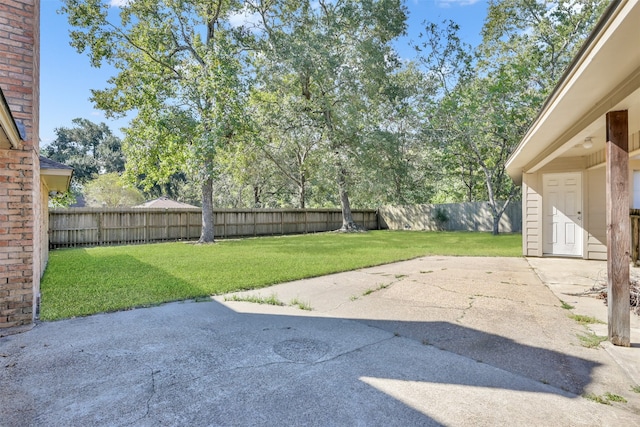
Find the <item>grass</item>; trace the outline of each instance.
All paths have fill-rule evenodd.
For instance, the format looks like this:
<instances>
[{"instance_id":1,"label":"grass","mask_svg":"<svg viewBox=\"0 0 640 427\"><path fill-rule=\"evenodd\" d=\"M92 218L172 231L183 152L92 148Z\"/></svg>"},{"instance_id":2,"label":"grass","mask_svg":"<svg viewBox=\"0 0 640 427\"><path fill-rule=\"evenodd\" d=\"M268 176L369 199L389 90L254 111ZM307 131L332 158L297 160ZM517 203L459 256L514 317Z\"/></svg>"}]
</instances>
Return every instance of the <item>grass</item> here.
<instances>
[{"instance_id":1,"label":"grass","mask_svg":"<svg viewBox=\"0 0 640 427\"><path fill-rule=\"evenodd\" d=\"M211 245L179 243L55 250L51 252L48 266L41 285L42 296L41 319L51 320L153 305L171 301L198 298L235 291L255 289L283 282L351 270L429 255L460 256L521 256L521 237L518 233L493 236L487 233L391 231L372 231L367 233L330 233L220 241Z\"/></svg>"},{"instance_id":2,"label":"grass","mask_svg":"<svg viewBox=\"0 0 640 427\"><path fill-rule=\"evenodd\" d=\"M313 310L309 303L298 299L299 298L295 298L291 300L289 305L295 307L297 307L302 310L311 311Z\"/></svg>"},{"instance_id":3,"label":"grass","mask_svg":"<svg viewBox=\"0 0 640 427\"><path fill-rule=\"evenodd\" d=\"M584 335L578 334L577 336L581 342L582 346L589 348L595 348L599 347L601 343L607 340L607 336L600 336L593 333L589 333Z\"/></svg>"},{"instance_id":4,"label":"grass","mask_svg":"<svg viewBox=\"0 0 640 427\"><path fill-rule=\"evenodd\" d=\"M594 317L574 314L569 316L569 317L577 322L582 325L595 324L603 324L606 323L599 320Z\"/></svg>"},{"instance_id":5,"label":"grass","mask_svg":"<svg viewBox=\"0 0 640 427\"><path fill-rule=\"evenodd\" d=\"M640 386L632 386L631 388L631 392L632 391L636 393L640 393Z\"/></svg>"},{"instance_id":6,"label":"grass","mask_svg":"<svg viewBox=\"0 0 640 427\"><path fill-rule=\"evenodd\" d=\"M575 306L569 304L564 301L561 301L562 305L561 306L563 309L570 310L575 308Z\"/></svg>"},{"instance_id":7,"label":"grass","mask_svg":"<svg viewBox=\"0 0 640 427\"><path fill-rule=\"evenodd\" d=\"M627 403L627 400L623 397L609 392L605 392L604 395L600 396L593 393L589 393L582 395L587 399L591 400L597 403L608 405L611 405L611 402Z\"/></svg>"},{"instance_id":8,"label":"grass","mask_svg":"<svg viewBox=\"0 0 640 427\"><path fill-rule=\"evenodd\" d=\"M248 302L260 304L264 304L278 306L282 306L286 305L278 299L276 295L273 294L268 297L262 297L255 295L242 296L234 295L227 297L225 297L225 301L235 301Z\"/></svg>"},{"instance_id":9,"label":"grass","mask_svg":"<svg viewBox=\"0 0 640 427\"><path fill-rule=\"evenodd\" d=\"M382 284L377 287L378 288L372 289L370 288L364 291L362 295L363 296L367 296L375 292L388 288L391 285L389 284Z\"/></svg>"}]
</instances>

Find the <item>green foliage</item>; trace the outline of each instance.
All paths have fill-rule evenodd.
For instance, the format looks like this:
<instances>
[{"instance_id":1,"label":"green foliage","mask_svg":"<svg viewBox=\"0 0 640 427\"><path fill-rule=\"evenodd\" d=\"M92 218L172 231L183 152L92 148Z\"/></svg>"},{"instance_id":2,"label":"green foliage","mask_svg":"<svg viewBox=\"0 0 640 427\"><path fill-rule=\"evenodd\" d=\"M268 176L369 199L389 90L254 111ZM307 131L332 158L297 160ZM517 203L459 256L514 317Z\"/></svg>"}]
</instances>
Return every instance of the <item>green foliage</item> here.
<instances>
[{"instance_id":1,"label":"green foliage","mask_svg":"<svg viewBox=\"0 0 640 427\"><path fill-rule=\"evenodd\" d=\"M343 222L347 228L356 228L350 213L349 189L359 180L356 174L368 126L368 111L376 108L385 92L389 76L399 63L390 43L404 31L406 17L404 8L399 0L385 0L362 2L354 0L335 2L320 0L317 8L308 0L298 2L275 4L270 10L259 9L264 27L262 56L258 64L259 80L265 91L255 98L257 102L268 103L267 111L275 104L280 119L265 113L259 123L285 130L283 139L291 154L281 149L273 151L282 142L271 137L275 132L267 132L265 154L280 165L277 154L289 157L287 169L281 168L296 184L303 204L306 181L309 177L306 171L306 156L316 144L322 146L324 157L323 168L337 183L340 202L343 208ZM290 126L288 117L294 118ZM291 155L297 155L297 159L291 159Z\"/></svg>"},{"instance_id":2,"label":"green foliage","mask_svg":"<svg viewBox=\"0 0 640 427\"><path fill-rule=\"evenodd\" d=\"M124 171L124 158L121 148L121 142L119 138L113 135L111 131L105 123L96 124L86 119L78 118L72 120L74 127L60 127L55 129L56 139L48 145L42 148L42 155L52 160L65 164L74 168L72 180L72 186L77 189L100 173L119 172Z\"/></svg>"},{"instance_id":3,"label":"green foliage","mask_svg":"<svg viewBox=\"0 0 640 427\"><path fill-rule=\"evenodd\" d=\"M487 233L444 232L440 233L373 231L368 233L345 234L335 233L222 241L215 245L202 245L179 243L56 250L50 253L50 259L42 283L42 319L51 320L156 304L164 302L258 288L278 283L345 271L428 255L521 256L521 235L493 236Z\"/></svg>"},{"instance_id":4,"label":"green foliage","mask_svg":"<svg viewBox=\"0 0 640 427\"><path fill-rule=\"evenodd\" d=\"M488 200L494 220L494 233L498 232L499 221L508 204L518 196L518 189L505 173L505 163L533 120L544 99L557 82L562 72L588 34L607 2L600 0L582 1L579 8L573 1L494 0L490 3L488 15L484 23L482 44L475 50L461 42L457 35L458 25L446 22L442 27L431 23L427 23L421 42L415 46L420 64L440 85L433 107L432 119L424 132L430 147L438 153L439 167L449 172L448 179L461 181L469 200Z\"/></svg>"},{"instance_id":5,"label":"green foliage","mask_svg":"<svg viewBox=\"0 0 640 427\"><path fill-rule=\"evenodd\" d=\"M118 174L114 173L99 175L99 176L85 185L84 189L87 205L91 207L124 207L136 205L144 201L144 197L140 191L124 182Z\"/></svg>"},{"instance_id":6,"label":"green foliage","mask_svg":"<svg viewBox=\"0 0 640 427\"><path fill-rule=\"evenodd\" d=\"M118 71L106 88L92 91L92 100L111 117L136 111L122 144L127 158L126 178L152 196L167 195L202 206L206 217L214 207L344 207L346 218L351 207L374 207L385 204L441 203L489 200L496 233L503 210L519 196L519 190L505 173L504 164L607 3L603 0L553 0L491 0L479 47L468 46L459 39L457 23L426 23L413 61L401 61L391 44L406 30L406 9L400 0L272 0L226 0L160 1L132 0L119 8L110 7L105 0L65 0L63 9L72 27L71 45L87 54L93 66L109 63ZM102 126L77 122L86 131L86 148L77 149L74 136L64 128L51 152L52 158L75 167L78 182L86 182L98 173L123 170L118 140L111 139L96 149L95 138ZM213 240L213 228L203 228L203 240ZM243 26L236 23L239 16L252 16Z\"/></svg>"},{"instance_id":7,"label":"green foliage","mask_svg":"<svg viewBox=\"0 0 640 427\"><path fill-rule=\"evenodd\" d=\"M437 207L434 214L434 219L439 229L442 229L447 222L449 221L449 217L447 212L444 208Z\"/></svg>"},{"instance_id":8,"label":"green foliage","mask_svg":"<svg viewBox=\"0 0 640 427\"><path fill-rule=\"evenodd\" d=\"M212 184L219 167L216 156L217 151L239 139L245 123L243 106L246 93L246 75L241 63L241 49L227 18L243 9L241 2L221 0L211 1L198 0L191 2L131 0L120 8L119 14L113 13L108 4L97 0L66 0L62 11L66 13L71 27L71 44L80 52L87 52L93 66L109 63L119 71L109 80L110 88L92 91L92 99L98 108L113 117L136 109L137 115L125 133L124 149L127 156L127 176L132 180L141 179L146 189L166 182L179 171L185 171L202 185L203 216L210 219L204 222L201 241L213 241L212 204Z\"/></svg>"},{"instance_id":9,"label":"green foliage","mask_svg":"<svg viewBox=\"0 0 640 427\"><path fill-rule=\"evenodd\" d=\"M53 196L49 196L49 206L56 208L64 208L68 207L73 204L77 201L76 195L70 190L64 193L59 193Z\"/></svg>"}]
</instances>

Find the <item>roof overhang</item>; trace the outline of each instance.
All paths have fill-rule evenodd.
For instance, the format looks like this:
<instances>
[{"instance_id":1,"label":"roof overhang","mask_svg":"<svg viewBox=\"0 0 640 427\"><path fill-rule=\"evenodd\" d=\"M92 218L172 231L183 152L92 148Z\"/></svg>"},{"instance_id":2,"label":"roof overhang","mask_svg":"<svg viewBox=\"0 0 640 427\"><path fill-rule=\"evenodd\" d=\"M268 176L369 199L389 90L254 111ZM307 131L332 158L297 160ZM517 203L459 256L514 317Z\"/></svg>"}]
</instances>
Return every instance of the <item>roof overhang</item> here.
<instances>
[{"instance_id":1,"label":"roof overhang","mask_svg":"<svg viewBox=\"0 0 640 427\"><path fill-rule=\"evenodd\" d=\"M612 2L544 105L530 128L507 162L506 167L508 174L519 184L522 179L522 174L535 172L551 161L559 157L585 156L603 149L606 137L604 117L608 111L629 110L629 122L640 125L640 4L638 0L620 0ZM593 146L585 149L583 143L586 138L592 138Z\"/></svg>"},{"instance_id":2,"label":"roof overhang","mask_svg":"<svg viewBox=\"0 0 640 427\"><path fill-rule=\"evenodd\" d=\"M5 149L12 148L20 148L22 139L18 128L2 91L0 89L0 147Z\"/></svg>"},{"instance_id":3,"label":"roof overhang","mask_svg":"<svg viewBox=\"0 0 640 427\"><path fill-rule=\"evenodd\" d=\"M40 156L40 178L46 187L48 192L63 193L69 190L71 180L73 173L73 169L70 167L65 165Z\"/></svg>"},{"instance_id":4,"label":"roof overhang","mask_svg":"<svg viewBox=\"0 0 640 427\"><path fill-rule=\"evenodd\" d=\"M40 176L46 187L49 192L64 193L69 190L72 174L72 170L66 169L43 169Z\"/></svg>"}]
</instances>

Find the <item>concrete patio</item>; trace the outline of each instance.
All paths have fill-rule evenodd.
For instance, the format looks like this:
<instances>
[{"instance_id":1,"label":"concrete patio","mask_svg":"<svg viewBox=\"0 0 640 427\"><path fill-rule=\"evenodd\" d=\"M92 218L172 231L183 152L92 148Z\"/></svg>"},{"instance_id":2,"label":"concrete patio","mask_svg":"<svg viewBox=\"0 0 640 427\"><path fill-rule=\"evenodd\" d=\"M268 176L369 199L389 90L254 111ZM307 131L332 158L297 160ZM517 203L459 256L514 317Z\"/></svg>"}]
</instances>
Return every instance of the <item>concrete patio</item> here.
<instances>
[{"instance_id":1,"label":"concrete patio","mask_svg":"<svg viewBox=\"0 0 640 427\"><path fill-rule=\"evenodd\" d=\"M555 259L426 257L404 262L274 286L237 295L272 296L287 304L296 299L312 307L311 312L291 306L275 306L227 300L221 295L208 302L187 302L40 324L28 332L0 338L0 423L4 426L45 425L403 425L550 425L595 426L640 425L640 395L630 389L639 385L637 361L640 357L638 318L633 316L632 348L584 348L577 336L589 332L567 316L572 313L589 314L606 321L606 307L600 299L574 296L590 286L605 264L592 261ZM627 401L604 405L582 396L607 394L623 396ZM560 299L576 307L570 311L562 308ZM590 325L599 335L603 325Z\"/></svg>"}]
</instances>

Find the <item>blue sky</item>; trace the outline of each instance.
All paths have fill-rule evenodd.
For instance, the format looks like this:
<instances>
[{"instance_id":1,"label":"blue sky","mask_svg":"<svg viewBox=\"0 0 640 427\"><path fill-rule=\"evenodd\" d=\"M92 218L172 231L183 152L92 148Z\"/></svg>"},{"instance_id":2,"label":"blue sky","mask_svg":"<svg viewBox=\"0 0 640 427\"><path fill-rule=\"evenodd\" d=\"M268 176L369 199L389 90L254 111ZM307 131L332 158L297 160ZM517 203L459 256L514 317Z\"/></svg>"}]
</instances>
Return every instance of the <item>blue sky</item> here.
<instances>
[{"instance_id":1,"label":"blue sky","mask_svg":"<svg viewBox=\"0 0 640 427\"><path fill-rule=\"evenodd\" d=\"M41 0L41 72L40 129L41 145L46 145L55 139L54 128L71 126L72 119L79 117L88 119L97 123L105 122L117 136L122 136L120 128L127 126L128 119L112 120L106 119L103 112L95 109L90 100L90 89L101 89L107 87L107 80L114 71L108 68L95 69L91 67L87 56L79 54L69 45L69 27L65 16L57 13L62 4L60 0ZM425 20L437 22L450 18L460 25L462 39L472 44L477 44L480 38L479 34L486 14L487 2L483 0L405 0L409 11L409 34L406 40L417 40L417 35L422 29L421 23ZM400 52L406 45L406 41L402 41L397 47Z\"/></svg>"}]
</instances>

